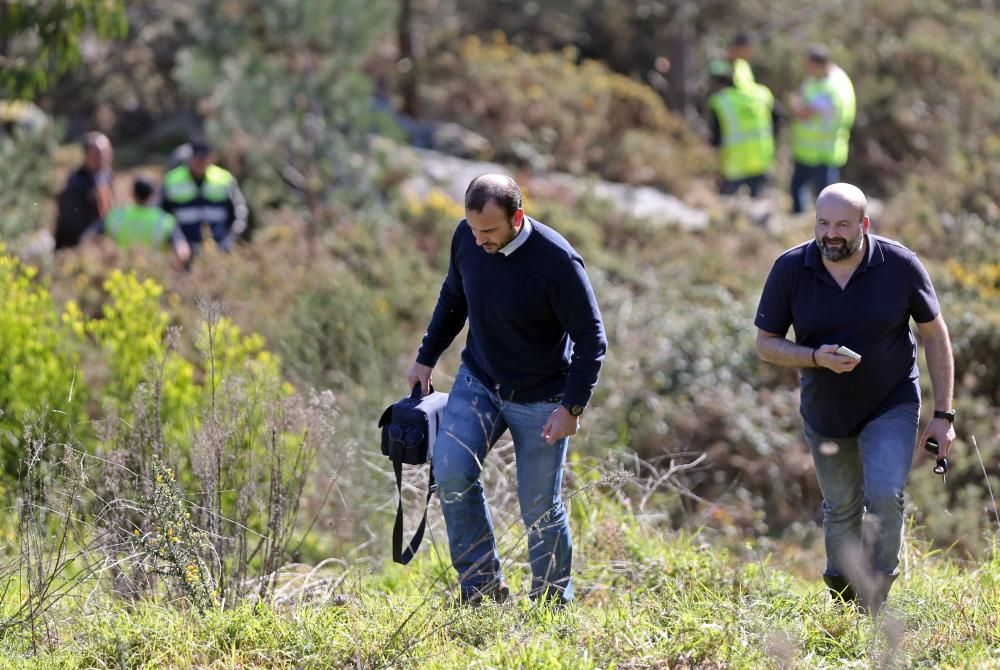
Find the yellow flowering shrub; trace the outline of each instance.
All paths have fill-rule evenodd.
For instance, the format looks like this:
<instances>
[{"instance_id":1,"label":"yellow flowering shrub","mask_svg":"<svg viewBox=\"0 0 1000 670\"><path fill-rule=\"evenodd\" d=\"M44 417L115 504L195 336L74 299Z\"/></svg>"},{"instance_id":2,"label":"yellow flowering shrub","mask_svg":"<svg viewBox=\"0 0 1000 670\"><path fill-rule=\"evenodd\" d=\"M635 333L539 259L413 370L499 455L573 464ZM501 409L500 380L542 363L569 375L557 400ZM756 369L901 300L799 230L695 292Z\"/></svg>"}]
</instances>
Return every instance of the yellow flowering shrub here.
<instances>
[{"instance_id":1,"label":"yellow flowering shrub","mask_svg":"<svg viewBox=\"0 0 1000 670\"><path fill-rule=\"evenodd\" d=\"M63 432L86 424L88 407L82 396L108 401L127 422L133 413L132 400L140 384L160 382L160 414L165 432L176 439L190 433L213 396L234 374L252 378L271 397L289 396L292 387L282 382L279 359L268 351L261 335L246 334L228 318L218 318L211 326L204 322L193 338L201 355L191 361L170 348L167 331L172 319L162 305L164 288L152 279L141 280L131 273L114 270L101 285L106 295L99 318L88 318L77 302L69 300L60 314L48 289L38 280L36 270L5 254L0 246L0 458L7 482L15 476L23 450L20 446L25 420L42 412L50 439L55 428ZM76 430L73 438L85 445L92 437L88 431ZM81 356L89 347L88 366L81 366ZM86 379L80 368L88 370Z\"/></svg>"},{"instance_id":2,"label":"yellow flowering shrub","mask_svg":"<svg viewBox=\"0 0 1000 670\"><path fill-rule=\"evenodd\" d=\"M398 212L401 219L414 236L416 248L422 252L439 271L447 267L451 237L456 225L464 216L464 206L442 190L434 188L422 199L410 196L405 198Z\"/></svg>"},{"instance_id":3,"label":"yellow flowering shrub","mask_svg":"<svg viewBox=\"0 0 1000 670\"><path fill-rule=\"evenodd\" d=\"M165 426L187 422L198 402L194 366L178 355L168 355L166 333L170 318L160 305L163 287L149 279L141 281L132 274L114 270L103 285L108 298L104 305L101 318L88 321L85 327L102 349L109 378L103 392L104 396L113 400L124 415L129 415L132 396L141 382L153 382L162 372L162 392L161 413ZM78 314L79 308L71 301L67 307L67 313Z\"/></svg>"},{"instance_id":4,"label":"yellow flowering shrub","mask_svg":"<svg viewBox=\"0 0 1000 670\"><path fill-rule=\"evenodd\" d=\"M950 258L946 263L946 267L952 279L966 292L970 293L977 299L987 301L1000 299L1000 263L985 263L971 266Z\"/></svg>"},{"instance_id":5,"label":"yellow flowering shrub","mask_svg":"<svg viewBox=\"0 0 1000 670\"><path fill-rule=\"evenodd\" d=\"M280 365L278 359L266 349L264 338L256 334L245 335L238 326L225 316L210 323L202 322L194 341L200 357L193 362L168 351L166 332L170 321L169 315L160 305L164 288L150 279L141 281L132 274L115 270L103 285L108 297L101 318L90 321L86 327L104 351L109 378L103 394L119 403L119 411L129 415L129 403L139 383L154 381L161 373L161 417L166 430L176 435L191 428L211 398L213 389L218 390L233 374L246 374L269 384L280 379Z\"/></svg>"},{"instance_id":6,"label":"yellow flowering shrub","mask_svg":"<svg viewBox=\"0 0 1000 670\"><path fill-rule=\"evenodd\" d=\"M9 476L16 470L23 430L22 423L29 414L42 412L49 428L69 429L82 418L83 404L80 397L83 387L78 377L79 345L83 338L79 322L71 318L60 318L48 291L38 283L35 269L21 264L17 259L4 254L4 247L0 244L0 453L3 457L3 469Z\"/></svg>"},{"instance_id":7,"label":"yellow flowering shrub","mask_svg":"<svg viewBox=\"0 0 1000 670\"><path fill-rule=\"evenodd\" d=\"M257 334L244 335L239 327L227 317L222 317L215 324L203 323L196 339L196 344L203 357L201 364L204 368L206 386L210 384L217 390L227 378L234 374L250 374L261 379L277 379L280 375L279 359L265 349L264 338Z\"/></svg>"},{"instance_id":8,"label":"yellow flowering shrub","mask_svg":"<svg viewBox=\"0 0 1000 670\"><path fill-rule=\"evenodd\" d=\"M139 281L134 275L115 270L103 285L109 299L104 305L102 318L91 320L87 325L87 329L105 350L110 373L110 381L105 393L127 403L140 382L150 376L148 367L150 362L162 358L164 347L163 339L168 323L168 315L160 309L159 302L163 289L151 280Z\"/></svg>"}]
</instances>

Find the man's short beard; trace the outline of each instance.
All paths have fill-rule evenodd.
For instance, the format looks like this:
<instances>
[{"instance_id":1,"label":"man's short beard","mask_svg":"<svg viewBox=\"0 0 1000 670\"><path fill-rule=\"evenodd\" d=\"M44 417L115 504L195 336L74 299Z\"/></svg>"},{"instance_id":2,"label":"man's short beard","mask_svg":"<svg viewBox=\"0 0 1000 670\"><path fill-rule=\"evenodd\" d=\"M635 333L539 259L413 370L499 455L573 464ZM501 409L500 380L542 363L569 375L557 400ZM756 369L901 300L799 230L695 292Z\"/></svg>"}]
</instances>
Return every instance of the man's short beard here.
<instances>
[{"instance_id":1,"label":"man's short beard","mask_svg":"<svg viewBox=\"0 0 1000 670\"><path fill-rule=\"evenodd\" d=\"M827 259L833 262L838 262L852 256L860 250L863 245L864 237L864 233L860 230L858 234L853 240L848 240L844 246L840 247L829 247L820 239L818 243L822 255Z\"/></svg>"}]
</instances>

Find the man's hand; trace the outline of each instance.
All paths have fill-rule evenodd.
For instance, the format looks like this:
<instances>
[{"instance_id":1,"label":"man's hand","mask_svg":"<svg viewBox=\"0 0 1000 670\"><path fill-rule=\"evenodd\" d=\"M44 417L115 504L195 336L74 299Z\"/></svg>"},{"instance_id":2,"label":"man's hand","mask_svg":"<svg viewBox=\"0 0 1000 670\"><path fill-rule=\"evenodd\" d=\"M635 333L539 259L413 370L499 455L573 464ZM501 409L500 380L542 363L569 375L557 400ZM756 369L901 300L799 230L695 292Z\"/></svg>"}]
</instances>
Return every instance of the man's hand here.
<instances>
[{"instance_id":1,"label":"man's hand","mask_svg":"<svg viewBox=\"0 0 1000 670\"><path fill-rule=\"evenodd\" d=\"M852 371L861 361L849 357L835 353L840 345L834 344L826 344L819 347L815 352L815 361L819 367L828 369L838 374Z\"/></svg>"},{"instance_id":2,"label":"man's hand","mask_svg":"<svg viewBox=\"0 0 1000 670\"><path fill-rule=\"evenodd\" d=\"M576 434L579 424L578 417L573 417L564 406L560 405L550 415L542 431L541 436L549 445L553 445L560 439Z\"/></svg>"},{"instance_id":3,"label":"man's hand","mask_svg":"<svg viewBox=\"0 0 1000 670\"><path fill-rule=\"evenodd\" d=\"M418 382L421 386L423 395L428 395L430 391L432 368L414 361L408 372L408 387L411 391Z\"/></svg>"},{"instance_id":4,"label":"man's hand","mask_svg":"<svg viewBox=\"0 0 1000 670\"><path fill-rule=\"evenodd\" d=\"M948 457L953 442L956 436L952 423L946 419L938 418L933 418L928 424L921 435L918 444L921 448L931 436L936 439L939 446L938 456L934 457L939 459Z\"/></svg>"}]
</instances>

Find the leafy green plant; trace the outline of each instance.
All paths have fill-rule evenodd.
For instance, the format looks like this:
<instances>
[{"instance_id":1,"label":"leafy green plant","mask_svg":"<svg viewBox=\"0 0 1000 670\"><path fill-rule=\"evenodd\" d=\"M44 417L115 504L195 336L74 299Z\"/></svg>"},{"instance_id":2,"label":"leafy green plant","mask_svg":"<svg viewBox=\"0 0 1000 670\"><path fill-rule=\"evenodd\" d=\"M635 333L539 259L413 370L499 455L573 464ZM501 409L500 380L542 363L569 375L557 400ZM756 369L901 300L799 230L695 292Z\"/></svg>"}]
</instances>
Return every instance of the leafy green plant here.
<instances>
[{"instance_id":1,"label":"leafy green plant","mask_svg":"<svg viewBox=\"0 0 1000 670\"><path fill-rule=\"evenodd\" d=\"M103 284L106 297L100 318L85 320L85 327L103 351L102 360L107 368L107 378L104 388L105 397L115 403L115 408L127 419L130 415L132 397L142 382L157 381L162 394L161 421L171 430L179 430L187 424L199 404L198 388L195 382L195 367L181 356L170 355L166 334L170 316L159 306L164 288L152 279L140 280L133 274L114 270ZM74 323L82 323L84 318L77 304L71 300L66 307L67 318Z\"/></svg>"},{"instance_id":2,"label":"leafy green plant","mask_svg":"<svg viewBox=\"0 0 1000 670\"><path fill-rule=\"evenodd\" d=\"M47 87L53 75L62 73L82 62L80 44L85 31L92 30L101 37L110 38L122 35L127 27L122 0L51 0L44 2L24 2L4 3L0 8L0 42L4 44L4 52L0 58L0 98L29 96Z\"/></svg>"},{"instance_id":3,"label":"leafy green plant","mask_svg":"<svg viewBox=\"0 0 1000 670\"><path fill-rule=\"evenodd\" d=\"M0 210L5 213L0 222L0 238L9 241L20 242L24 235L41 227L49 194L49 177L53 168L53 160L58 132L38 108L34 108L41 117L41 127L34 128L11 123L10 133L0 128L0 163L6 167L0 174ZM0 121L4 121L2 112L5 102L0 95Z\"/></svg>"},{"instance_id":4,"label":"leafy green plant","mask_svg":"<svg viewBox=\"0 0 1000 670\"><path fill-rule=\"evenodd\" d=\"M0 243L0 452L6 477L13 477L17 471L24 420L28 413L58 411L50 417L50 425L61 428L63 434L82 418L83 405L80 396L86 393L85 387L77 378L82 333L78 324L71 319L61 319L48 291L38 283L36 270L5 254Z\"/></svg>"}]
</instances>

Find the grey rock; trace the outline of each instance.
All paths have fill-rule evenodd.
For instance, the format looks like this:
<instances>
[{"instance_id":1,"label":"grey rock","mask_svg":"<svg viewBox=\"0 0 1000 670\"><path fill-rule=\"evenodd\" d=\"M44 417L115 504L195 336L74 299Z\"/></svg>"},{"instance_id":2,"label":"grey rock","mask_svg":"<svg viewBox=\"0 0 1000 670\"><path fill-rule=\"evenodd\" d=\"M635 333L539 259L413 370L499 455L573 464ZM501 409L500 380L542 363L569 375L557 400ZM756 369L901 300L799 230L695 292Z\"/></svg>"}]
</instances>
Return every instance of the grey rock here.
<instances>
[{"instance_id":1,"label":"grey rock","mask_svg":"<svg viewBox=\"0 0 1000 670\"><path fill-rule=\"evenodd\" d=\"M628 216L645 220L652 224L665 227L676 226L689 230L700 230L709 226L708 212L690 207L674 196L649 186L634 186L591 178L580 178L566 173L546 172L518 177L524 187L535 196L553 197L574 203L583 198L597 199L606 202L610 209L609 216ZM412 197L424 199L432 189L442 190L459 203L463 202L466 189L470 181L477 176L489 172L512 174L508 169L497 163L464 159L430 150L401 146L383 138L373 138L373 143L390 156L394 165L406 165L412 174L401 183L400 189Z\"/></svg>"},{"instance_id":2,"label":"grey rock","mask_svg":"<svg viewBox=\"0 0 1000 670\"><path fill-rule=\"evenodd\" d=\"M530 181L532 192L537 194L558 193L569 194L574 200L586 197L607 202L611 208L621 214L646 221L654 225L667 226L677 226L689 230L701 230L709 225L709 216L707 212L690 207L674 196L649 186L636 186L590 178L580 178L564 173L548 173L532 177Z\"/></svg>"}]
</instances>

